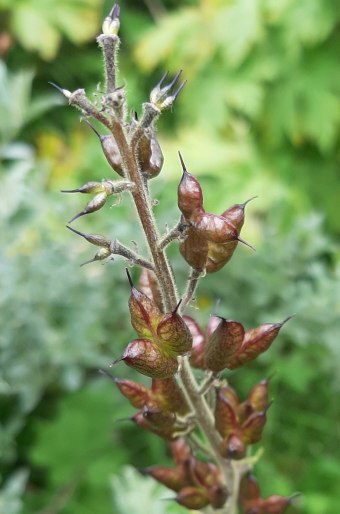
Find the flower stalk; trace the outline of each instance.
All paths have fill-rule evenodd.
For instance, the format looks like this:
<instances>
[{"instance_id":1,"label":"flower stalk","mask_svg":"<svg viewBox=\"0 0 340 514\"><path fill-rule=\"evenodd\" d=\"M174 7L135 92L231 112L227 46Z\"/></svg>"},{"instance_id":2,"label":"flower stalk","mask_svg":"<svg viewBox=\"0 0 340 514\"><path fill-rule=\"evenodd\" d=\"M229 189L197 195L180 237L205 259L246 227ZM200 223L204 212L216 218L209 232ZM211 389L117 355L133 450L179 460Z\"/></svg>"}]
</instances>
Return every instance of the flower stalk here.
<instances>
[{"instance_id":1,"label":"flower stalk","mask_svg":"<svg viewBox=\"0 0 340 514\"><path fill-rule=\"evenodd\" d=\"M131 418L139 428L148 430L169 442L175 464L174 469L158 467L147 472L174 491L176 501L188 509L221 514L238 514L249 514L259 505L261 514L270 514L274 502L277 514L282 514L289 502L276 496L265 500L251 496L253 482L246 477L252 466L251 458L246 461L247 448L261 439L268 407L266 382L253 386L246 401L241 402L233 389L218 377L221 371L242 366L269 348L284 323L265 324L247 331L240 322L212 316L204 333L195 320L182 314L192 299L200 280L205 274L219 271L231 258L239 241L246 244L240 236L244 220L245 203L232 206L219 215L206 212L203 205L203 192L197 179L187 171L180 153L183 176L178 188L178 205L181 215L180 220L170 232L161 239L153 211L147 182L159 174L163 165L163 154L155 137L154 126L162 112L172 106L187 81L180 81L181 70L167 83L167 72L152 90L148 101L144 103L142 116L139 121L134 112L128 119L124 86L117 87L117 54L119 46L120 7L115 4L103 22L102 33L96 38L104 57L105 91L101 99L101 110L89 100L83 88L72 92L53 84L68 100L69 104L78 108L100 141L103 152L110 167L124 179L118 181L104 179L100 182L90 182L76 189L64 191L95 194L82 211L71 218L70 223L87 214L94 213L101 209L109 195L125 192L131 195L147 244L149 256L141 256L116 240L111 241L100 235L83 233L68 225L68 229L100 249L90 263L118 254L144 269L140 289L134 285L128 272L131 291L128 305L132 325L138 335L113 363L122 362L152 379L151 388L126 380L115 380L116 386L138 412ZM179 251L190 267L189 279L180 300L172 268L166 254L166 246L177 239L179 243ZM88 119L93 117L110 132L101 136ZM195 451L205 456L208 462L196 457ZM196 379L195 367L200 370L200 378Z\"/></svg>"}]
</instances>

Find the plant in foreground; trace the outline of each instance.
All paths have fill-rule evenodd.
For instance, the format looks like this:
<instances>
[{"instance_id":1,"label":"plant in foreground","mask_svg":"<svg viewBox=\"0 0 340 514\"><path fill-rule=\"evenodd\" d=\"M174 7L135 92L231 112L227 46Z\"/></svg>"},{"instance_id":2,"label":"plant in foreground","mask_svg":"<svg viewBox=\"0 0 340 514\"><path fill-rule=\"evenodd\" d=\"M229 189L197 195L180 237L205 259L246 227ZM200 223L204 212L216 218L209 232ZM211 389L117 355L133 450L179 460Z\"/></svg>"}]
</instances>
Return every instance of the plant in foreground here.
<instances>
[{"instance_id":1,"label":"plant in foreground","mask_svg":"<svg viewBox=\"0 0 340 514\"><path fill-rule=\"evenodd\" d=\"M239 241L249 246L240 236L247 202L231 206L220 215L205 212L203 204L203 194L198 180L187 171L183 158L179 153L183 174L178 189L178 205L181 215L175 227L160 238L152 210L148 181L160 173L163 163L163 154L154 134L154 125L163 110L172 106L186 81L178 83L181 71L168 83L167 72L151 92L149 101L143 104L142 116L139 120L135 112L128 114L124 86L117 86L117 53L119 45L119 7L116 3L103 23L102 32L96 39L103 52L105 71L105 90L100 97L100 104L91 102L82 88L72 92L52 84L77 108L98 137L104 154L111 168L120 175L121 180L104 179L100 182L91 181L76 189L68 191L95 195L84 208L69 221L68 228L99 248L92 261L108 259L114 254L119 254L142 268L139 286L135 286L127 270L131 291L128 303L132 326L138 335L127 346L123 354L114 363L121 361L137 371L151 378L150 388L131 380L113 379L117 387L137 411L131 420L138 426L159 436L169 443L174 462L173 468L158 466L147 468L145 472L175 492L175 501L189 509L230 514L282 514L291 500L277 495L261 500L256 482L250 472L259 455L250 456L250 447L261 440L269 406L267 381L263 380L253 386L246 399L241 401L232 387L218 375L224 370L239 368L269 348L287 319L278 323L267 323L246 331L240 322L212 315L204 333L193 318L183 314L194 293L200 278L206 273L217 272L230 260ZM110 241L101 235L82 233L69 225L78 218L97 211L103 206L109 196L124 192L131 194L149 249L149 255L145 258L116 240ZM184 292L179 296L165 249L173 240L178 240L180 252L192 269ZM88 119L93 117L109 131L102 136ZM201 370L200 380L196 380L193 368Z\"/></svg>"}]
</instances>

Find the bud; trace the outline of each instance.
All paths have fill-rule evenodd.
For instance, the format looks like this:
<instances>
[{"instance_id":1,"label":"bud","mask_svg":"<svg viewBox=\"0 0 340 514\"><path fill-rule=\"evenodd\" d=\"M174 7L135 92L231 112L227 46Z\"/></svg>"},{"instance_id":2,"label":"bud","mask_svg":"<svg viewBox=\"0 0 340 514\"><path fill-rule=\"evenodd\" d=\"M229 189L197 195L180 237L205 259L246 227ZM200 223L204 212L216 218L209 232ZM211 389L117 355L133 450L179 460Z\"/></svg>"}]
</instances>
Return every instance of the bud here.
<instances>
[{"instance_id":1,"label":"bud","mask_svg":"<svg viewBox=\"0 0 340 514\"><path fill-rule=\"evenodd\" d=\"M177 503L189 509L199 510L209 505L209 499L206 491L196 487L188 486L181 489L176 498Z\"/></svg>"},{"instance_id":2,"label":"bud","mask_svg":"<svg viewBox=\"0 0 340 514\"><path fill-rule=\"evenodd\" d=\"M192 344L192 338L189 330L183 318L176 312L179 306L179 303L175 310L171 313L163 315L157 327L157 336L159 340L160 349L165 356L172 357L182 355L190 351Z\"/></svg>"},{"instance_id":3,"label":"bud","mask_svg":"<svg viewBox=\"0 0 340 514\"><path fill-rule=\"evenodd\" d=\"M119 16L120 12L120 8L118 4L114 4L109 14L104 20L102 26L102 33L105 35L109 35L114 36L118 34L119 29L120 25Z\"/></svg>"},{"instance_id":4,"label":"bud","mask_svg":"<svg viewBox=\"0 0 340 514\"><path fill-rule=\"evenodd\" d=\"M152 380L152 389L153 397L162 410L174 412L183 415L187 414L190 410L181 390L177 384L175 379L172 376L171 378L159 380L155 379Z\"/></svg>"},{"instance_id":5,"label":"bud","mask_svg":"<svg viewBox=\"0 0 340 514\"><path fill-rule=\"evenodd\" d=\"M162 379L172 377L177 371L178 367L177 358L167 358L161 353L157 346L153 344L147 339L137 339L129 343L122 356L119 360L122 360L130 367L149 377Z\"/></svg>"},{"instance_id":6,"label":"bud","mask_svg":"<svg viewBox=\"0 0 340 514\"><path fill-rule=\"evenodd\" d=\"M131 324L138 334L139 337L153 338L157 332L157 327L161 317L161 314L156 304L146 295L134 287L128 270L126 269L131 288L131 292L128 304L131 317Z\"/></svg>"},{"instance_id":7,"label":"bud","mask_svg":"<svg viewBox=\"0 0 340 514\"><path fill-rule=\"evenodd\" d=\"M115 379L115 382L119 390L129 401L132 406L136 408L140 409L152 399L152 395L149 389L142 385L126 379Z\"/></svg>"},{"instance_id":8,"label":"bud","mask_svg":"<svg viewBox=\"0 0 340 514\"><path fill-rule=\"evenodd\" d=\"M199 326L194 319L188 316L183 316L183 318L190 331L192 338L192 346L190 358L190 363L194 368L205 369L204 362L204 347L205 339L203 334Z\"/></svg>"},{"instance_id":9,"label":"bud","mask_svg":"<svg viewBox=\"0 0 340 514\"><path fill-rule=\"evenodd\" d=\"M220 323L213 333L210 336L205 346L205 351L204 356L205 362L205 366L209 369L215 372L221 371L227 367L230 359L237 351L241 346L244 335L244 331L243 327L239 322L221 319Z\"/></svg>"},{"instance_id":10,"label":"bud","mask_svg":"<svg viewBox=\"0 0 340 514\"><path fill-rule=\"evenodd\" d=\"M87 214L89 214L97 211L102 208L105 203L107 198L107 194L104 192L102 192L98 194L89 202L87 204L83 210L68 221L69 224L76 220L78 218Z\"/></svg>"},{"instance_id":11,"label":"bud","mask_svg":"<svg viewBox=\"0 0 340 514\"><path fill-rule=\"evenodd\" d=\"M241 347L235 356L229 361L228 366L229 369L234 369L255 359L259 355L268 349L278 334L281 328L291 317L289 317L281 323L269 323L261 325L259 327L250 330L245 333L244 339Z\"/></svg>"}]
</instances>

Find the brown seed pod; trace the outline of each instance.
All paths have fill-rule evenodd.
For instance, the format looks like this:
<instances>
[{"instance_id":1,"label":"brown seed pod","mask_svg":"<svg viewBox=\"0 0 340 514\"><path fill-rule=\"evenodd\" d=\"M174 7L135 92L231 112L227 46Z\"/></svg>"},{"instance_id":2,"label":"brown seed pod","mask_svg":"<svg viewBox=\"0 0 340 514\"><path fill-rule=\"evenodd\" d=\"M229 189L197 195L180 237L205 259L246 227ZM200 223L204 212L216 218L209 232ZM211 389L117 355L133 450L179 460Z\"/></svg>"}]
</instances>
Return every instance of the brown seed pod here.
<instances>
[{"instance_id":1,"label":"brown seed pod","mask_svg":"<svg viewBox=\"0 0 340 514\"><path fill-rule=\"evenodd\" d=\"M243 327L239 322L221 319L218 326L208 339L205 346L204 357L205 367L215 372L221 371L227 367L230 359L237 351L241 346L244 335L244 331Z\"/></svg>"}]
</instances>

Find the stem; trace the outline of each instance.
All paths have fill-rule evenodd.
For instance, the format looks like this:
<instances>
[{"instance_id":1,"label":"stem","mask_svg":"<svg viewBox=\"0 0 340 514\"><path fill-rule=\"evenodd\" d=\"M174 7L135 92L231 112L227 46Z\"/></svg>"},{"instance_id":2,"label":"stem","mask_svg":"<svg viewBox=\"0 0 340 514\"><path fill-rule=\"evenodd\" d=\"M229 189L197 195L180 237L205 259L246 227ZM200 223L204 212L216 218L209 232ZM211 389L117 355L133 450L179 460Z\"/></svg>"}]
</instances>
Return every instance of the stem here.
<instances>
[{"instance_id":1,"label":"stem","mask_svg":"<svg viewBox=\"0 0 340 514\"><path fill-rule=\"evenodd\" d=\"M172 271L163 248L160 244L160 238L152 209L148 191L136 157L136 152L140 137L140 130L136 131L129 142L120 121L114 115L109 119L86 98L84 90L77 90L69 98L69 102L81 109L88 115L93 116L110 130L115 140L121 156L126 179L134 183L135 187L131 193L148 245L154 264L154 269L162 296L164 311L169 312L173 311L178 303L177 293ZM225 485L229 491L229 496L226 506L219 512L226 514L237 514L238 479L233 464L228 460L223 458L220 452L221 438L215 427L213 414L204 396L201 392L190 367L188 356L179 357L180 365L178 375L178 380L189 405L194 413L197 424L204 435L213 457L223 476ZM195 290L199 276L197 271L193 270L184 299L184 305L189 301ZM113 85L112 79L114 75L111 68L111 63L115 61L115 55L110 59L107 54L107 48L103 47L107 81L111 77L111 83L107 86L110 90ZM150 105L145 104L145 121L149 121L148 114L152 117Z\"/></svg>"},{"instance_id":2,"label":"stem","mask_svg":"<svg viewBox=\"0 0 340 514\"><path fill-rule=\"evenodd\" d=\"M187 304L191 301L195 292L200 277L202 273L202 271L200 270L192 269L187 285L186 290L183 296L182 302L180 308L180 312L182 312Z\"/></svg>"}]
</instances>

